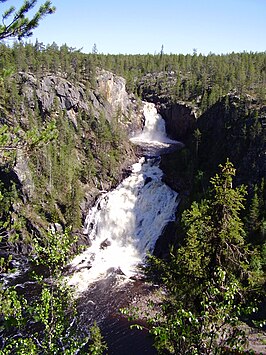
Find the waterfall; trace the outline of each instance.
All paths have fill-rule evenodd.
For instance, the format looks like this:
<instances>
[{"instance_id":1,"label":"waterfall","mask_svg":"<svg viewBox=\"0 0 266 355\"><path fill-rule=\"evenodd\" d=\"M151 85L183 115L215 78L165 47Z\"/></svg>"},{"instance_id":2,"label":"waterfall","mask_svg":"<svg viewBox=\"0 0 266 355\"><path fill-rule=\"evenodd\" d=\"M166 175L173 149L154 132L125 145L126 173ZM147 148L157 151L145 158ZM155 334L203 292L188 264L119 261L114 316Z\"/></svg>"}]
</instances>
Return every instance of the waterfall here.
<instances>
[{"instance_id":1,"label":"waterfall","mask_svg":"<svg viewBox=\"0 0 266 355\"><path fill-rule=\"evenodd\" d=\"M131 174L115 189L102 195L98 200L95 205L89 212L85 222L84 231L89 237L92 245L72 260L71 267L75 270L69 281L79 293L85 291L90 283L114 273L121 273L125 279L137 274L137 266L145 261L146 254L153 251L156 241L161 234L166 224L174 219L178 201L178 194L162 181L162 172L159 167L160 157L154 158L143 158L133 165ZM144 107L145 125L143 132L134 140L140 145L143 141L151 145L177 143L168 139L165 132L164 121L157 111L152 103L146 103Z\"/></svg>"},{"instance_id":2,"label":"waterfall","mask_svg":"<svg viewBox=\"0 0 266 355\"><path fill-rule=\"evenodd\" d=\"M152 146L166 148L172 145L180 144L181 143L174 140L169 139L166 134L165 126L165 122L161 115L158 113L154 104L145 102L144 105L144 110L145 124L142 132L138 135L130 139L133 143L146 146L151 144Z\"/></svg>"}]
</instances>

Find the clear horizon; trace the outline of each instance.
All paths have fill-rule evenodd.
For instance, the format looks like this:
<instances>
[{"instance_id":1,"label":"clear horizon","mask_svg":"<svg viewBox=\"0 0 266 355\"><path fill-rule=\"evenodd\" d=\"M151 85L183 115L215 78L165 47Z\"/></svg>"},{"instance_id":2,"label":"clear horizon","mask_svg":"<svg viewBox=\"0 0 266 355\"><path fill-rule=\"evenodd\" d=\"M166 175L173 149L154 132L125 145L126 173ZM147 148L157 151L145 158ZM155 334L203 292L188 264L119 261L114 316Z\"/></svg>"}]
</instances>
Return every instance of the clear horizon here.
<instances>
[{"instance_id":1,"label":"clear horizon","mask_svg":"<svg viewBox=\"0 0 266 355\"><path fill-rule=\"evenodd\" d=\"M192 54L195 49L198 54L206 55L210 53L219 54L225 54L233 52L265 52L266 48L265 38L266 32L266 0L225 0L221 1L205 0L188 0L184 1L176 0L150 0L142 1L138 0L126 3L120 0L109 1L105 0L94 1L80 0L74 2L70 0L52 0L52 4L57 8L56 13L48 16L41 21L39 26L27 42L35 43L36 39L46 45L55 43L59 46L66 44L70 47L80 49L86 53L91 52L95 43L99 54L151 54L160 53L162 46L165 54ZM0 5L0 12L2 12L15 2L11 0ZM18 8L24 1L20 0L14 5ZM41 4L45 1L38 0L36 8Z\"/></svg>"}]
</instances>

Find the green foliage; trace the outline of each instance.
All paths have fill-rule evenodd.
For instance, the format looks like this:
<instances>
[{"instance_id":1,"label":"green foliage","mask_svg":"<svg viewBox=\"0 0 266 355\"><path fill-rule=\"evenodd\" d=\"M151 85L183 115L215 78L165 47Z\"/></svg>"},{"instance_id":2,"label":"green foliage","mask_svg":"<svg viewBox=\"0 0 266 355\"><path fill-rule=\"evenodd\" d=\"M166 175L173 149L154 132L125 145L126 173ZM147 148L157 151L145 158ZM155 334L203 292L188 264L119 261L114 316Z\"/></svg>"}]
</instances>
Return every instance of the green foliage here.
<instances>
[{"instance_id":1,"label":"green foliage","mask_svg":"<svg viewBox=\"0 0 266 355\"><path fill-rule=\"evenodd\" d=\"M184 212L183 217L183 222L187 237L185 246L180 249L180 260L187 271L197 277L209 277L212 273L214 268L219 267L225 268L234 274L240 273L241 275L245 274L245 266L247 262L247 251L244 242L245 233L244 230L244 225L240 218L240 211L244 208L243 204L244 200L245 190L243 186L233 189L232 184L232 178L235 174L235 170L230 162L227 162L224 167L221 167L221 173L210 180L213 187L212 194L212 200L204 200L199 204L195 202L192 204L191 209Z\"/></svg>"},{"instance_id":2,"label":"green foliage","mask_svg":"<svg viewBox=\"0 0 266 355\"><path fill-rule=\"evenodd\" d=\"M18 326L16 327L20 328L23 322L23 308L27 306L27 301L24 299L21 301L14 287L4 288L1 284L0 291L1 316L3 316L3 324L1 328L1 330L5 327Z\"/></svg>"},{"instance_id":3,"label":"green foliage","mask_svg":"<svg viewBox=\"0 0 266 355\"><path fill-rule=\"evenodd\" d=\"M58 271L57 269L61 270L64 265L68 262L71 254L71 249L74 244L77 240L77 237L75 237L71 234L70 230L66 229L64 233L60 233L52 231L48 232L45 239L40 242L37 238L33 239L33 248L35 256L35 261L39 266L39 264L44 265L49 268L52 272Z\"/></svg>"},{"instance_id":4,"label":"green foliage","mask_svg":"<svg viewBox=\"0 0 266 355\"><path fill-rule=\"evenodd\" d=\"M88 353L91 355L100 355L104 353L107 349L107 346L103 340L100 330L95 321L92 327L91 325L90 332L90 339L88 349Z\"/></svg>"},{"instance_id":5,"label":"green foliage","mask_svg":"<svg viewBox=\"0 0 266 355\"><path fill-rule=\"evenodd\" d=\"M233 188L232 183L235 172L233 165L228 160L224 166L220 166L221 172L211 179L212 189L209 200L203 200L199 203L194 202L191 207L183 213L182 220L186 235L181 247L176 251L172 250L169 261L164 261L151 256L149 260L149 270L159 278L166 293L166 295L157 306L161 308L154 316L148 315L149 332L154 336L156 349L161 353L168 352L172 354L223 354L226 348L242 351L246 341L246 336L240 325L240 317L255 310L247 305L247 283L252 280L254 271L250 262L250 252L245 242L245 235L240 213L243 208L244 197L246 193L244 187Z\"/></svg>"},{"instance_id":6,"label":"green foliage","mask_svg":"<svg viewBox=\"0 0 266 355\"><path fill-rule=\"evenodd\" d=\"M2 15L2 23L0 26L0 40L8 38L17 37L19 40L23 38L28 37L32 35L32 30L38 26L41 19L48 14L52 14L56 8L51 6L51 1L47 1L39 7L38 11L30 18L25 16L28 12L34 8L38 0L25 0L23 5L16 11L14 6L9 7ZM0 2L5 2L8 0L3 0Z\"/></svg>"},{"instance_id":7,"label":"green foliage","mask_svg":"<svg viewBox=\"0 0 266 355\"><path fill-rule=\"evenodd\" d=\"M34 355L38 354L37 349L37 347L32 338L19 338L17 339L11 339L7 346L2 350L1 349L1 354L4 355L16 354L19 355Z\"/></svg>"},{"instance_id":8,"label":"green foliage","mask_svg":"<svg viewBox=\"0 0 266 355\"><path fill-rule=\"evenodd\" d=\"M46 354L60 354L63 350L65 354L73 354L87 342L87 338L79 337L77 332L77 328L75 323L76 311L74 302L72 301L73 296L67 286L60 282L56 287L48 285L44 283L41 292L40 299L29 308L29 313L36 323L37 326L41 326L42 332L41 338L39 335L35 334L35 336L38 340L37 346Z\"/></svg>"},{"instance_id":9,"label":"green foliage","mask_svg":"<svg viewBox=\"0 0 266 355\"><path fill-rule=\"evenodd\" d=\"M28 133L29 148L28 152L30 159L30 166L33 176L37 199L35 204L42 207L44 214L49 215L48 221L60 223L64 225L68 225L74 228L80 227L81 223L80 202L83 196L79 182L81 167L77 156L75 130L63 111L57 118L57 120L49 121L45 127L35 121L35 126ZM45 190L45 195L42 194Z\"/></svg>"},{"instance_id":10,"label":"green foliage","mask_svg":"<svg viewBox=\"0 0 266 355\"><path fill-rule=\"evenodd\" d=\"M11 126L3 125L0 128L0 149L1 153L0 164L0 241L4 240L5 244L9 245L15 242L17 238L21 233L24 225L24 219L23 215L17 215L14 211L14 205L19 206L21 193L19 183L12 172L16 159L18 151L33 152L47 145L57 137L57 132L54 121L50 121L39 130L35 129L37 128L30 129L26 132L22 131L18 126L15 128Z\"/></svg>"},{"instance_id":11,"label":"green foliage","mask_svg":"<svg viewBox=\"0 0 266 355\"><path fill-rule=\"evenodd\" d=\"M40 280L39 283L42 288L40 298L29 305L24 298L18 296L16 291L9 288L1 291L1 300L5 306L1 310L1 315L4 319L3 326L1 330L1 334L11 334L16 333L12 336L4 337L3 347L0 351L1 354L18 354L27 354L27 351L31 348L30 354L66 354L74 354L77 350L81 354L85 353L82 349L87 342L87 337L79 334L76 322L76 310L72 295L69 289L62 281L58 280L56 285L50 285ZM31 323L31 329L27 326Z\"/></svg>"},{"instance_id":12,"label":"green foliage","mask_svg":"<svg viewBox=\"0 0 266 355\"><path fill-rule=\"evenodd\" d=\"M187 101L197 104L202 112L213 105L229 92L248 93L255 96L261 103L265 102L265 74L264 70L265 53L249 53L245 52L222 55L210 54L206 56L201 54L197 55L170 54L122 55L105 55L97 53L84 54L80 51L65 45L60 47L53 43L44 47L42 43L36 42L35 46L28 44L23 45L15 44L13 48L2 48L3 55L0 61L0 66L4 61L4 67L10 66L18 70L30 70L34 73L39 73L40 69L57 73L59 69L67 73L70 79L84 81L88 89L96 86L96 66L113 72L126 78L128 91L136 93L141 97L149 98L154 92L160 95L170 96L172 101Z\"/></svg>"},{"instance_id":13,"label":"green foliage","mask_svg":"<svg viewBox=\"0 0 266 355\"><path fill-rule=\"evenodd\" d=\"M20 355L27 354L65 354L72 355L76 353L83 354L87 354L86 346L89 350L89 354L102 354L106 347L99 330L98 326L94 324L91 329L89 335L86 329L79 329L77 322L77 311L73 291L68 287L63 279L61 274L62 268L69 259L71 252L71 248L76 239L70 238L70 234L67 230L64 234L48 233L46 246L41 246L36 239L34 246L35 254L35 262L39 265L43 265L49 268L50 274L50 279L46 280L41 276L35 275L35 281L41 289L40 294L33 299L35 300L28 303L24 296L19 296L14 288L9 287L0 289L0 300L1 306L0 316L3 320L0 332L3 337L2 349L0 349L0 353L7 355L15 353Z\"/></svg>"},{"instance_id":14,"label":"green foliage","mask_svg":"<svg viewBox=\"0 0 266 355\"><path fill-rule=\"evenodd\" d=\"M18 144L19 140L18 136L16 135L17 131L17 128L16 130L12 129L6 125L2 125L1 127L0 125L0 152L1 154L0 159L0 163L3 169L7 170L11 168L14 163L16 156L16 148Z\"/></svg>"},{"instance_id":15,"label":"green foliage","mask_svg":"<svg viewBox=\"0 0 266 355\"><path fill-rule=\"evenodd\" d=\"M7 246L15 242L16 242L21 226L23 223L23 219L19 219L15 216L13 208L13 204L17 202L19 198L18 188L15 182L10 179L9 186L5 186L5 185L0 179L0 242ZM5 262L3 258L1 258L1 265L0 270L5 269L10 261L8 256L9 261ZM5 176L8 177L8 175Z\"/></svg>"},{"instance_id":16,"label":"green foliage","mask_svg":"<svg viewBox=\"0 0 266 355\"><path fill-rule=\"evenodd\" d=\"M40 130L36 127L26 132L26 136L25 140L26 140L27 149L32 150L37 146L39 148L42 146L47 144L57 139L58 137L58 129L57 129L55 120L51 120L53 121L49 122L43 127Z\"/></svg>"},{"instance_id":17,"label":"green foliage","mask_svg":"<svg viewBox=\"0 0 266 355\"><path fill-rule=\"evenodd\" d=\"M222 269L218 268L211 281L208 281L201 286L203 291L198 309L191 307L178 306L171 302L162 304L162 312L158 321L158 325L151 321L152 327L150 331L155 337L155 346L161 354L167 349L169 353L178 354L222 354L226 348L242 351L246 341L245 333L238 327L239 323L239 317L241 313L241 307L234 298L239 298L239 286L236 281L226 282L226 273Z\"/></svg>"},{"instance_id":18,"label":"green foliage","mask_svg":"<svg viewBox=\"0 0 266 355\"><path fill-rule=\"evenodd\" d=\"M249 237L252 243L256 244L265 242L265 237L266 233L265 229L266 213L266 190L265 181L263 178L258 186L256 183L253 189L253 196L248 207L248 213L246 219L246 227L249 233Z\"/></svg>"}]
</instances>

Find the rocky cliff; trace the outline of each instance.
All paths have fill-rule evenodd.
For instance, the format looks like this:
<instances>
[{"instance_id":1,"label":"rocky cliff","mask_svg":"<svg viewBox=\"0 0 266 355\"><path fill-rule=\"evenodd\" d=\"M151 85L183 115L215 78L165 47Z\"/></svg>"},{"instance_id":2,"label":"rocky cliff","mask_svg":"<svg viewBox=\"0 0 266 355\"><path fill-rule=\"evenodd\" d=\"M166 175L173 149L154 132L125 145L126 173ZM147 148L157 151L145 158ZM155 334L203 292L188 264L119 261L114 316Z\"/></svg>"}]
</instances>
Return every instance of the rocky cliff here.
<instances>
[{"instance_id":1,"label":"rocky cliff","mask_svg":"<svg viewBox=\"0 0 266 355\"><path fill-rule=\"evenodd\" d=\"M169 136L173 139L182 141L184 143L191 138L192 135L196 126L196 115L193 107L187 104L183 103L174 103L170 104L160 103L157 108L164 118L166 123L166 130Z\"/></svg>"},{"instance_id":2,"label":"rocky cliff","mask_svg":"<svg viewBox=\"0 0 266 355\"><path fill-rule=\"evenodd\" d=\"M250 186L260 182L262 178L266 178L266 129L265 124L266 110L266 106L259 105L255 98L245 95L240 96L233 94L228 94L204 113L197 121L197 128L200 133L198 144L197 160L199 168L206 173L207 179L217 171L219 164L224 164L227 158L234 164L237 170L236 181L237 184L243 183Z\"/></svg>"},{"instance_id":3,"label":"rocky cliff","mask_svg":"<svg viewBox=\"0 0 266 355\"><path fill-rule=\"evenodd\" d=\"M11 185L15 184L19 194L10 208L17 222L22 216L23 222L21 239L27 239L27 234L40 234L54 224L64 226L71 225L74 230L80 231L89 208L101 190L108 190L118 184L133 162L137 159L128 139L128 133L140 129L143 121L142 104L126 92L124 79L106 71L102 70L97 72L96 84L93 88L90 83L84 80L78 83L68 80L65 76L58 74L44 74L39 77L28 72L20 72L9 79L7 101L1 103L1 123L7 125L14 134L19 136L19 143L14 139L14 145L17 153L10 174L12 178L7 185L7 189L11 189ZM1 181L6 173L1 168Z\"/></svg>"},{"instance_id":4,"label":"rocky cliff","mask_svg":"<svg viewBox=\"0 0 266 355\"><path fill-rule=\"evenodd\" d=\"M245 213L247 217L251 202L259 185L261 190L259 198L260 208L257 212L257 221L250 227L249 231L257 228L256 233L252 240L261 240L265 239L265 207L266 199L264 182L266 177L266 106L261 105L256 99L246 95L238 95L229 93L196 118L188 105L173 104L157 101L157 106L165 119L169 132L173 138L182 140L186 145L179 151L163 156L161 162L161 167L165 174L164 178L167 184L179 192L181 201L177 212L176 221L168 225L165 229L162 237L158 239L155 249L155 255L167 258L169 251L169 245L174 245L182 239L183 232L180 223L182 212L191 205L192 201L205 198L210 184L210 180L219 170L219 165L225 163L228 158L236 169L236 176L234 180L234 187L243 184L247 186L247 200L245 204ZM258 231L258 224L261 228L260 235Z\"/></svg>"},{"instance_id":5,"label":"rocky cliff","mask_svg":"<svg viewBox=\"0 0 266 355\"><path fill-rule=\"evenodd\" d=\"M129 95L126 91L125 85L126 85L125 79L105 70L98 70L96 78L96 87L92 89L89 82L83 81L76 83L71 82L61 75L47 74L37 78L33 74L22 72L18 73L17 78L20 94L25 97L27 105L34 110L39 109L42 116L48 115L56 108L66 111L69 118L76 126L77 114L83 111L87 114L91 114L91 107L95 117L99 118L100 113L104 113L107 120L112 121L119 110L119 122L124 127L131 131L134 127L138 127L141 123L141 114L134 95Z\"/></svg>"},{"instance_id":6,"label":"rocky cliff","mask_svg":"<svg viewBox=\"0 0 266 355\"><path fill-rule=\"evenodd\" d=\"M210 177L217 172L219 164L224 164L227 158L232 161L237 170L237 183L243 183L249 185L259 183L266 175L266 127L266 108L257 97L246 94L229 93L220 98L202 113L198 106L196 98L192 98L186 102L173 101L172 93L175 85L174 75L169 72L149 74L140 79L139 89L144 99L154 102L165 120L168 135L172 138L182 141L186 145L182 151L163 157L161 165L166 174L166 181L174 188L179 191L184 191L188 194L193 190L200 189L197 174L201 174L200 185L207 187Z\"/></svg>"},{"instance_id":7,"label":"rocky cliff","mask_svg":"<svg viewBox=\"0 0 266 355\"><path fill-rule=\"evenodd\" d=\"M128 168L136 158L134 151L128 140L128 133L141 129L143 121L142 102L126 92L124 79L104 70L98 70L94 86L85 80L74 83L62 75L46 74L39 77L30 73L20 72L11 78L8 88L9 92L5 110L1 105L1 122L19 128L20 136L30 139L34 136L41 137L47 135L47 124L54 123L54 134L52 139L30 147L26 144L18 146L16 158L12 171L11 179L20 192L20 199L13 205L14 213L21 214L25 221L26 228L38 232L47 229L52 223L58 223L63 226L71 225L78 231L81 227L89 208L101 190L108 190L117 185L123 176L128 173ZM143 89L143 99L155 103L166 122L166 128L169 136L185 143L185 147L181 151L162 157L161 166L165 173L165 181L182 195L182 201L188 201L192 191L207 187L210 178L217 170L218 166L228 158L234 163L238 173L238 182L253 184L257 183L266 176L265 141L265 107L260 107L248 97L239 98L235 95L227 95L212 106L202 116L192 103L171 102L171 96L157 94L150 87L148 91ZM8 181L6 173L2 170L1 175L2 180Z\"/></svg>"}]
</instances>

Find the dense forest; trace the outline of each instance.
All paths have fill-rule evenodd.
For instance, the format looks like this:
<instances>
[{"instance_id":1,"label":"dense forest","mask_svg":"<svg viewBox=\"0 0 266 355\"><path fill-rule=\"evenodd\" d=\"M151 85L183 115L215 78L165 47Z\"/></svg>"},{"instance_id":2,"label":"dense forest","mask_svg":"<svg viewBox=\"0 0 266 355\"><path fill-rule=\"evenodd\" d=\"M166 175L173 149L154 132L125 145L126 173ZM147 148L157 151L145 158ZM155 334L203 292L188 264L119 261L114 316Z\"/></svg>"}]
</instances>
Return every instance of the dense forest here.
<instances>
[{"instance_id":1,"label":"dense forest","mask_svg":"<svg viewBox=\"0 0 266 355\"><path fill-rule=\"evenodd\" d=\"M197 103L203 111L229 92L235 91L240 94L244 93L252 95L254 94L261 104L265 103L265 64L265 53L233 53L222 55L216 55L212 53L206 56L196 53L192 55L174 54L167 54L161 53L153 55L110 55L98 54L96 47L91 54L85 54L75 48L71 48L66 45L60 47L55 43L45 46L37 41L33 44L14 43L11 48L3 45L1 49L1 66L5 68L14 68L18 71L29 71L40 76L43 72L58 73L67 73L68 78L74 81L87 80L94 84L96 68L103 68L125 78L127 83L127 90L141 96L143 88L147 89L156 87L160 91L167 91L168 98L173 102L179 100ZM151 73L157 73L156 77L152 78ZM142 81L146 84L141 86Z\"/></svg>"},{"instance_id":2,"label":"dense forest","mask_svg":"<svg viewBox=\"0 0 266 355\"><path fill-rule=\"evenodd\" d=\"M165 180L181 194L182 199L171 238L171 248L157 257L151 257L148 264L147 277L162 285L169 298L162 303L159 314L148 317L148 325L158 351L164 354L215 354L241 350L245 344L245 332L238 324L241 319L258 330L264 327L265 317L263 313L266 259L266 170L266 53L197 54L189 55L160 53L152 55L106 55L98 53L95 45L91 54L66 46L36 44L19 41L12 44L0 43L0 233L1 257L0 270L5 275L15 264L13 258L23 254L38 264L44 265L50 277L49 283L39 274L34 276L41 289L39 297L35 295L32 301L18 292L15 286L1 288L1 333L0 352L4 354L65 354L85 353L102 354L106 348L96 324L83 336L75 337L83 332L74 321L75 305L65 284L57 286L51 279L62 279L62 267L83 241L80 232L85 217L81 205L86 201L88 207L96 196L90 191L114 188L121 179L125 155L130 155L133 162L137 155L128 140L128 121L134 126L133 110L139 111L142 99L152 101L162 110L177 105L188 106L195 115L185 138L185 148L162 158L161 166L165 173ZM126 90L135 99L127 112L119 108L109 114L104 107L108 93L100 93L101 70L109 71L126 79ZM53 97L49 107L45 105L50 96L47 78L56 82L58 77L70 91L76 86L89 106L73 105L73 116L69 116L68 105L63 110L59 100L64 94ZM18 170L26 176L24 187L18 177ZM33 329L40 329L39 333L31 337Z\"/></svg>"}]
</instances>

